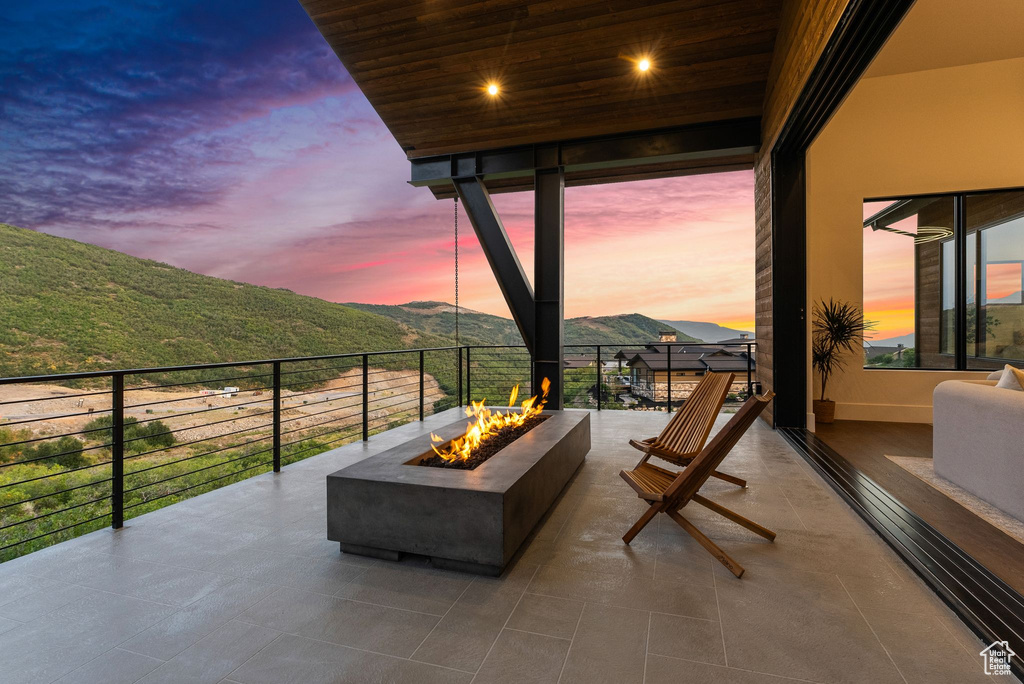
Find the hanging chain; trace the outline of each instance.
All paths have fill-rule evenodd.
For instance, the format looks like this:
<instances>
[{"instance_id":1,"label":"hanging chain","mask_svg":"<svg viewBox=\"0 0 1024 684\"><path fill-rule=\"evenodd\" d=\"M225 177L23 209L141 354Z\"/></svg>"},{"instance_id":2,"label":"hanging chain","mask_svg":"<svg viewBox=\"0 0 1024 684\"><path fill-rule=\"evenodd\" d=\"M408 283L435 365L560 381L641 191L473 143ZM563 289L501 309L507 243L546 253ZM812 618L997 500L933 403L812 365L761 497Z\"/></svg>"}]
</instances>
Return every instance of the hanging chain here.
<instances>
[{"instance_id":1,"label":"hanging chain","mask_svg":"<svg viewBox=\"0 0 1024 684\"><path fill-rule=\"evenodd\" d=\"M459 304L459 246L458 223L459 212L458 211L458 197L454 198L454 221L455 243L455 343L458 347L460 343L459 324L459 315L460 311Z\"/></svg>"}]
</instances>

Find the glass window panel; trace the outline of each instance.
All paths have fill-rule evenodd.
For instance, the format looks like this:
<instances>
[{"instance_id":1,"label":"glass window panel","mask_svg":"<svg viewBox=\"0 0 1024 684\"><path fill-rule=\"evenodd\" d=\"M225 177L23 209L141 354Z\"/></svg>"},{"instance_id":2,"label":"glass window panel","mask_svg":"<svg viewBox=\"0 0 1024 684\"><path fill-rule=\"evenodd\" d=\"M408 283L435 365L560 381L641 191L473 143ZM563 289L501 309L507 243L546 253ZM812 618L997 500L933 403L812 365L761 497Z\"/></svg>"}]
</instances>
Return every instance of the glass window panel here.
<instances>
[{"instance_id":1,"label":"glass window panel","mask_svg":"<svg viewBox=\"0 0 1024 684\"><path fill-rule=\"evenodd\" d=\"M953 199L947 196L910 198L893 201L864 203L864 316L877 325L865 343L865 366L899 368L955 368L953 327L954 323Z\"/></svg>"},{"instance_id":2,"label":"glass window panel","mask_svg":"<svg viewBox=\"0 0 1024 684\"><path fill-rule=\"evenodd\" d=\"M1024 234L1024 190L968 195L966 199L966 221L969 271L967 319L968 369L996 369L1007 363L1024 362Z\"/></svg>"}]
</instances>

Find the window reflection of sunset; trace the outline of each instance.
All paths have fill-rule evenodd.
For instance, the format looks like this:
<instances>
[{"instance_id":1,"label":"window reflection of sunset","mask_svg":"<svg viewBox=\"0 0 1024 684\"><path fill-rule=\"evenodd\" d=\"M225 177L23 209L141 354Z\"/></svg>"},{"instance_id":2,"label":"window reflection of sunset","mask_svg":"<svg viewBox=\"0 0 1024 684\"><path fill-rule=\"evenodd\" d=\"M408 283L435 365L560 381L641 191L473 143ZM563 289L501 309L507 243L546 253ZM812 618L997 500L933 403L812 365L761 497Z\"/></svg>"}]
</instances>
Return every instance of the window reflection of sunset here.
<instances>
[{"instance_id":1,"label":"window reflection of sunset","mask_svg":"<svg viewBox=\"0 0 1024 684\"><path fill-rule=\"evenodd\" d=\"M986 268L986 281L985 296L988 301L1010 297L1020 293L1022 284L1022 265L1018 263L1007 263L1005 264L988 264Z\"/></svg>"},{"instance_id":2,"label":"window reflection of sunset","mask_svg":"<svg viewBox=\"0 0 1024 684\"><path fill-rule=\"evenodd\" d=\"M865 318L878 324L871 336L876 339L882 339L914 333L914 301L915 293L914 242L912 238L887 231L864 228L864 279L863 290ZM915 234L917 227L917 215L891 224L894 228ZM864 203L864 213L867 218L891 203Z\"/></svg>"}]
</instances>

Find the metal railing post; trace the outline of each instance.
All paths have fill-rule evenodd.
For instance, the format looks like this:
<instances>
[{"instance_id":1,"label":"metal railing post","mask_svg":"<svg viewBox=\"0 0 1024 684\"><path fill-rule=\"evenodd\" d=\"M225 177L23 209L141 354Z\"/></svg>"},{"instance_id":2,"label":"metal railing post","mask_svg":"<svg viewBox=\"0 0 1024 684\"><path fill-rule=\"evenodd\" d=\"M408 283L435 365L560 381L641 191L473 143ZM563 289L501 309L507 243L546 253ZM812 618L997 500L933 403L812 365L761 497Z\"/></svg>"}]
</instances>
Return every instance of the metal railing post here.
<instances>
[{"instance_id":1,"label":"metal railing post","mask_svg":"<svg viewBox=\"0 0 1024 684\"><path fill-rule=\"evenodd\" d=\"M457 365L458 387L458 406L463 407L463 370L462 347L460 346L456 348L457 354Z\"/></svg>"},{"instance_id":2,"label":"metal railing post","mask_svg":"<svg viewBox=\"0 0 1024 684\"><path fill-rule=\"evenodd\" d=\"M424 353L421 349L419 353L419 420L424 421L424 402L425 396L424 387Z\"/></svg>"},{"instance_id":3,"label":"metal railing post","mask_svg":"<svg viewBox=\"0 0 1024 684\"><path fill-rule=\"evenodd\" d=\"M533 396L535 393L534 389L535 365L535 358L532 353L528 352L528 360L527 379L529 390L525 393L529 396ZM564 385L563 387L563 394L564 392Z\"/></svg>"},{"instance_id":4,"label":"metal railing post","mask_svg":"<svg viewBox=\"0 0 1024 684\"><path fill-rule=\"evenodd\" d=\"M362 440L366 442L369 438L369 414L368 405L369 399L368 354L362 354Z\"/></svg>"},{"instance_id":5,"label":"metal railing post","mask_svg":"<svg viewBox=\"0 0 1024 684\"><path fill-rule=\"evenodd\" d=\"M471 387L471 347L466 345L466 366L465 371L466 389L466 404L468 405L472 402Z\"/></svg>"},{"instance_id":6,"label":"metal railing post","mask_svg":"<svg viewBox=\"0 0 1024 684\"><path fill-rule=\"evenodd\" d=\"M667 365L667 412L672 413L672 394L671 390L672 378L671 355L671 343L666 344L667 359L666 357Z\"/></svg>"},{"instance_id":7,"label":"metal railing post","mask_svg":"<svg viewBox=\"0 0 1024 684\"><path fill-rule=\"evenodd\" d=\"M273 404L272 409L273 431L273 472L281 472L281 361L274 361L272 365L273 381Z\"/></svg>"},{"instance_id":8,"label":"metal railing post","mask_svg":"<svg viewBox=\"0 0 1024 684\"><path fill-rule=\"evenodd\" d=\"M752 353L751 348L752 346L749 342L746 346L747 350L747 396L748 400L753 395L752 378Z\"/></svg>"},{"instance_id":9,"label":"metal railing post","mask_svg":"<svg viewBox=\"0 0 1024 684\"><path fill-rule=\"evenodd\" d=\"M116 372L112 377L112 391L111 458L112 462L111 503L112 528L118 529L123 527L124 515L124 375Z\"/></svg>"},{"instance_id":10,"label":"metal railing post","mask_svg":"<svg viewBox=\"0 0 1024 684\"><path fill-rule=\"evenodd\" d=\"M602 403L602 375L603 371L602 367L601 350L601 346L597 344L596 351L597 373L597 410L600 411Z\"/></svg>"}]
</instances>

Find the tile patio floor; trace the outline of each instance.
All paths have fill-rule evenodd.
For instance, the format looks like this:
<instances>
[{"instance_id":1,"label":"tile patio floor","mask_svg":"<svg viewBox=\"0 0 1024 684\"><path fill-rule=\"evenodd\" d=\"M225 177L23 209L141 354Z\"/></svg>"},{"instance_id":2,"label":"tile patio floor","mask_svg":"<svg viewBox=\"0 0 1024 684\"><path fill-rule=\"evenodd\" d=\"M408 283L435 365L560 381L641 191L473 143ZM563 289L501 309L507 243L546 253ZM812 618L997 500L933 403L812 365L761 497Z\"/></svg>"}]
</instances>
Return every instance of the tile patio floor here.
<instances>
[{"instance_id":1,"label":"tile patio floor","mask_svg":"<svg viewBox=\"0 0 1024 684\"><path fill-rule=\"evenodd\" d=\"M738 581L663 515L626 548L619 538L645 507L616 474L638 458L625 439L657 433L665 414L606 411L592 414L593 450L572 483L503 578L483 578L436 570L417 562L389 563L342 555L325 537L325 474L453 419L451 411L321 455L135 519L119 531L103 530L0 565L0 681L6 683L181 683L475 682L784 684L789 681L928 684L986 682L978 652L983 646L773 431L758 422L727 459L724 469L750 480L746 491L712 480L704 493L779 533L773 545L695 505L683 512L748 570Z\"/></svg>"}]
</instances>

